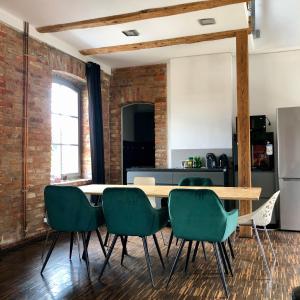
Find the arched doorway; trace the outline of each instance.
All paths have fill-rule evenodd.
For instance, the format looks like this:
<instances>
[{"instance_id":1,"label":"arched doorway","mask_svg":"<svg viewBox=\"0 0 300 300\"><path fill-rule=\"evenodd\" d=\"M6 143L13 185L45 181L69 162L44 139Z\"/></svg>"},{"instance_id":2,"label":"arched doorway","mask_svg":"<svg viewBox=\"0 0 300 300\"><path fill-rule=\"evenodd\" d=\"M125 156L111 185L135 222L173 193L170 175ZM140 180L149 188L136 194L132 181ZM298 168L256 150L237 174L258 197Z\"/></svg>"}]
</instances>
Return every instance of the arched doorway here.
<instances>
[{"instance_id":1,"label":"arched doorway","mask_svg":"<svg viewBox=\"0 0 300 300\"><path fill-rule=\"evenodd\" d=\"M138 104L132 104L123 107L121 112L122 118L121 142L122 148L122 167L123 183L126 183L126 169L134 167L155 167L155 142L154 119L154 104L136 103Z\"/></svg>"}]
</instances>

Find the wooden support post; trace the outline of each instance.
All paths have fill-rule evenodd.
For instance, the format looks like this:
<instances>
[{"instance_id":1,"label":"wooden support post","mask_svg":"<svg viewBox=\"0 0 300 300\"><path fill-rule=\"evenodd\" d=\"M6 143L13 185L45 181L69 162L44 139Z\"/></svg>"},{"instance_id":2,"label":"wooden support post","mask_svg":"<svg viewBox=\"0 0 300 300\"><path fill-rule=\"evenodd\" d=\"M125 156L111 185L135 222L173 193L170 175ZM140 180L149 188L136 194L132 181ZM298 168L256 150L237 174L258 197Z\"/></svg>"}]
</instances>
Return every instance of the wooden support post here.
<instances>
[{"instance_id":1,"label":"wooden support post","mask_svg":"<svg viewBox=\"0 0 300 300\"><path fill-rule=\"evenodd\" d=\"M237 80L237 130L238 152L238 186L243 187L251 187L251 163L250 140L250 129L249 106L249 94L248 63L248 33L247 30L238 32L236 33L236 58ZM240 201L240 215L248 214L252 212L252 201L241 200ZM252 230L250 226L240 226L240 237L252 237Z\"/></svg>"}]
</instances>

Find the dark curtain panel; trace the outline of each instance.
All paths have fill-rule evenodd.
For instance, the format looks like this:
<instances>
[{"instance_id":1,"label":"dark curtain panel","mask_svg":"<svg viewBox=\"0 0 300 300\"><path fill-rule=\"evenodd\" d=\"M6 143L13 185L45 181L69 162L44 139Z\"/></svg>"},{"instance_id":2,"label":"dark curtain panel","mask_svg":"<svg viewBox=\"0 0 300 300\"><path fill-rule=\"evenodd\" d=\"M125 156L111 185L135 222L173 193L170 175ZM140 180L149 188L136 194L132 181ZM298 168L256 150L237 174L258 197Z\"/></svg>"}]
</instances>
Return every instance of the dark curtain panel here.
<instances>
[{"instance_id":1,"label":"dark curtain panel","mask_svg":"<svg viewBox=\"0 0 300 300\"><path fill-rule=\"evenodd\" d=\"M101 84L101 73L100 66L92 62L88 62L86 65L86 70L87 84L89 100L89 115L90 135L91 155L92 177L92 183L97 184L105 183L104 158L103 128L102 109Z\"/></svg>"}]
</instances>

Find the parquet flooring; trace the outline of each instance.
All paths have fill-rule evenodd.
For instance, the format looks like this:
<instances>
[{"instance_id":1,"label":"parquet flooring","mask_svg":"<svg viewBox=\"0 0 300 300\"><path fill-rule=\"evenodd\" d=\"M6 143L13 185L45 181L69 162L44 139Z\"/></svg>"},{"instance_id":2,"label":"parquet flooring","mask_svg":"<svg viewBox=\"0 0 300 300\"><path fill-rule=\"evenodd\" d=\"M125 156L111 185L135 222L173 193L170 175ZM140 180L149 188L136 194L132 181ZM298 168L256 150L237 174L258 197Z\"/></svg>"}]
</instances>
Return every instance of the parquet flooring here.
<instances>
[{"instance_id":1,"label":"parquet flooring","mask_svg":"<svg viewBox=\"0 0 300 300\"><path fill-rule=\"evenodd\" d=\"M42 242L37 242L16 250L1 255L0 262L0 299L127 299L225 299L215 260L211 246L207 244L208 261L204 260L203 255L200 249L195 263L190 262L188 273L184 273L184 268L186 249L184 251L180 262L167 291L165 285L177 248L174 241L168 258L165 258L166 249L159 233L157 234L166 265L166 270L162 270L161 265L152 238L148 237L149 249L152 261L154 277L157 288L152 289L147 271L141 238L129 238L128 245L129 256L125 257L124 266L120 266L121 250L120 240L118 242L109 264L100 282L97 278L104 259L96 236L93 233L89 249L91 273L91 280L88 279L84 262L79 260L76 244L74 245L72 262L68 259L69 247L69 237L65 236L57 244L42 277L39 272L41 268L41 258ZM277 262L272 269L273 280L269 281L264 270L256 240L237 238L234 243L236 258L233 263L234 271L234 277L227 276L227 281L231 292L230 299L268 300L291 299L291 292L293 287L300 285L300 233L293 232L271 231L270 235L277 255ZM263 233L261 234L268 260L272 262L271 252ZM165 241L169 238L170 230L165 228L164 233Z\"/></svg>"}]
</instances>

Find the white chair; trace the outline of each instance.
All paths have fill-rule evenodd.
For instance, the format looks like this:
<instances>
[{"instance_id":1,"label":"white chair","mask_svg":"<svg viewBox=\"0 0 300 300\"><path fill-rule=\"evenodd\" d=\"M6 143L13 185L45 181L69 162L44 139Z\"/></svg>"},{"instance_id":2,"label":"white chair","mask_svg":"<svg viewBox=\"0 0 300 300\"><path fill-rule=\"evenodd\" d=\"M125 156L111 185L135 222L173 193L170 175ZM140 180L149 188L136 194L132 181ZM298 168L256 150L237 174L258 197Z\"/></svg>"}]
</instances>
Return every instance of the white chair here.
<instances>
[{"instance_id":1,"label":"white chair","mask_svg":"<svg viewBox=\"0 0 300 300\"><path fill-rule=\"evenodd\" d=\"M155 184L155 178L153 177L142 177L136 176L138 177L134 177L133 184L136 185L150 185L154 186ZM148 198L152 206L156 208L161 208L161 203L160 199L156 199L156 197L148 196ZM165 242L164 237L162 231L160 231L163 241L164 245L166 245Z\"/></svg>"},{"instance_id":2,"label":"white chair","mask_svg":"<svg viewBox=\"0 0 300 300\"><path fill-rule=\"evenodd\" d=\"M253 226L255 234L266 269L270 279L271 275L270 269L268 265L263 247L258 234L257 226L262 226L265 232L269 242L275 262L276 258L275 252L266 227L271 222L272 214L276 201L278 198L280 191L277 191L269 200L256 210L250 214L239 216L238 221L239 225L249 225Z\"/></svg>"},{"instance_id":3,"label":"white chair","mask_svg":"<svg viewBox=\"0 0 300 300\"><path fill-rule=\"evenodd\" d=\"M133 184L136 185L150 185L155 186L155 178L153 177L134 177ZM156 198L151 196L148 196L148 198L150 202L153 207L159 208L156 201Z\"/></svg>"}]
</instances>

